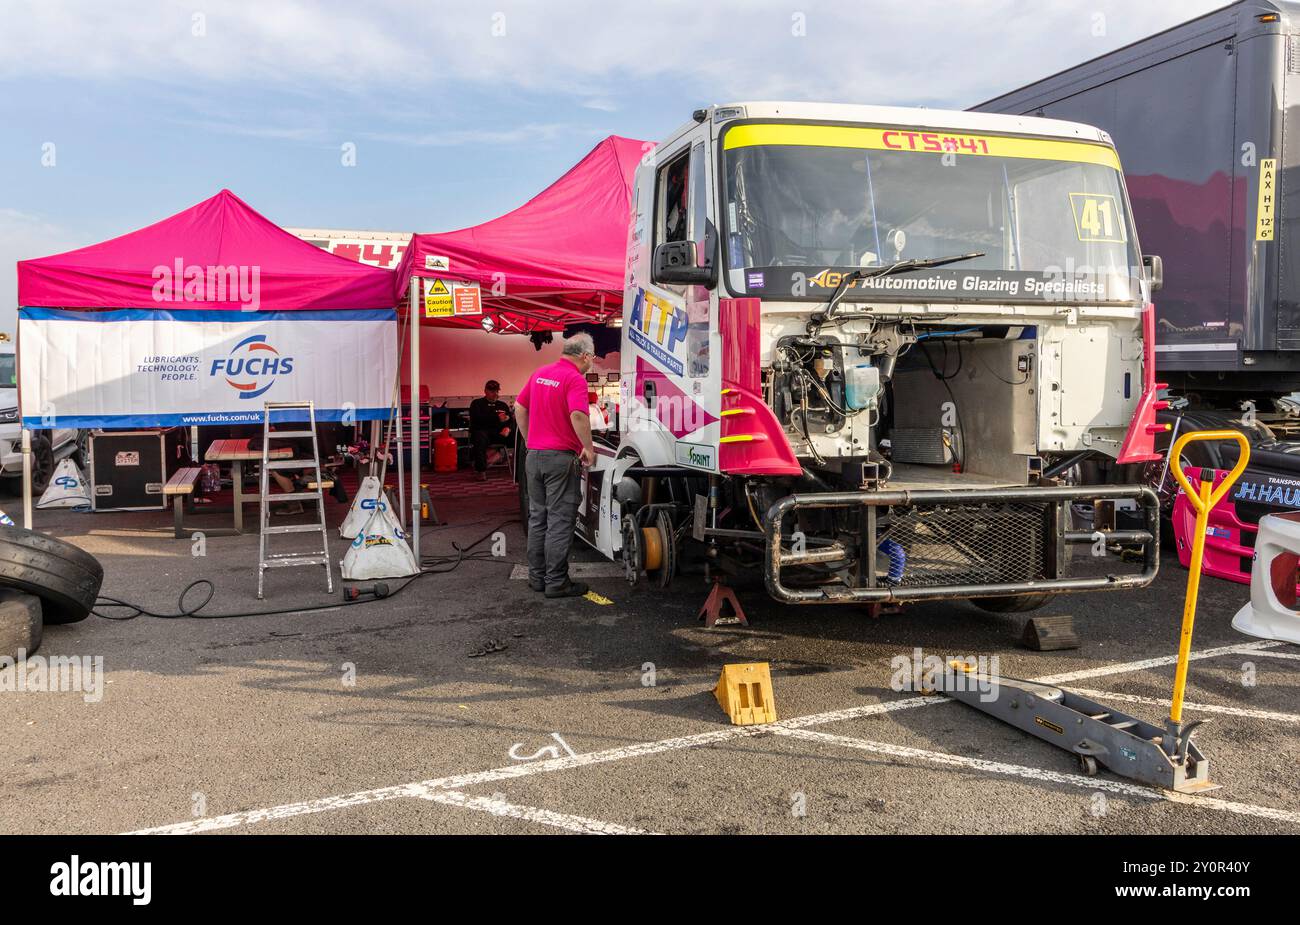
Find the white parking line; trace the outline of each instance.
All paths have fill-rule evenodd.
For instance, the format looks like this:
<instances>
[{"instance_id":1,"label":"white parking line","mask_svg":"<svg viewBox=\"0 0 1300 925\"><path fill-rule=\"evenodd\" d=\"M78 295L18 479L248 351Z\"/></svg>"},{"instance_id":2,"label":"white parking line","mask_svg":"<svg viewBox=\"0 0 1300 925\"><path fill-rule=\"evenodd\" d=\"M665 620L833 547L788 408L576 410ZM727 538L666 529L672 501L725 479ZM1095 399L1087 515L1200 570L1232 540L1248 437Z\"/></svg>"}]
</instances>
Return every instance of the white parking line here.
<instances>
[{"instance_id":1,"label":"white parking line","mask_svg":"<svg viewBox=\"0 0 1300 925\"><path fill-rule=\"evenodd\" d=\"M1208 713L1230 715L1285 723L1300 724L1300 714L1286 713L1219 705L1184 702L1184 709L1196 713ZM1109 691L1102 691L1071 687L1071 691L1093 699L1131 702L1154 706L1169 707L1172 703L1170 699L1154 698Z\"/></svg>"},{"instance_id":2,"label":"white parking line","mask_svg":"<svg viewBox=\"0 0 1300 925\"><path fill-rule=\"evenodd\" d=\"M1261 651L1258 654L1268 657L1289 660L1300 660L1300 654L1288 652ZM1277 643L1278 646L1283 643Z\"/></svg>"},{"instance_id":3,"label":"white parking line","mask_svg":"<svg viewBox=\"0 0 1300 925\"><path fill-rule=\"evenodd\" d=\"M1172 655L1127 663L1121 666L1103 666L1034 679L1040 683L1061 685L1080 680L1109 675L1169 666L1176 664L1178 656ZM1284 645L1275 641L1262 641L1202 650L1189 654L1189 660L1194 661L1218 657L1224 655L1256 653L1261 654L1272 654L1261 651Z\"/></svg>"},{"instance_id":4,"label":"white parking line","mask_svg":"<svg viewBox=\"0 0 1300 925\"><path fill-rule=\"evenodd\" d=\"M761 726L731 726L697 734L616 747L607 750L509 766L388 787L193 820L138 830L129 834L196 834L335 810L398 798L424 798L428 790L454 791L478 785L567 770L722 743L734 739L800 730L810 727L932 705L954 702L941 696L919 696L793 718ZM1070 680L1119 674L1176 663L1174 656L1116 664L1034 679L1041 683L1064 683ZM1192 652L1191 660L1257 652L1283 644L1270 640ZM1255 814L1286 812L1259 807ZM1199 797L1198 805L1207 802L1209 798ZM1138 787L1146 795L1152 792Z\"/></svg>"},{"instance_id":5,"label":"white parking line","mask_svg":"<svg viewBox=\"0 0 1300 925\"><path fill-rule=\"evenodd\" d=\"M628 827L580 816L513 804L498 799L470 796L460 792L429 789L418 795L423 799L457 807L485 812L499 817L512 818L559 828L582 834L609 835L640 835L659 834L636 828Z\"/></svg>"},{"instance_id":6,"label":"white parking line","mask_svg":"<svg viewBox=\"0 0 1300 925\"><path fill-rule=\"evenodd\" d=\"M900 758L917 760L1034 780L1070 785L1095 791L1099 790L1148 799L1169 801L1217 811L1300 824L1300 812L1296 812L1217 799L1210 797L1159 790L1141 785L1017 765L849 737L805 729L773 728L777 735L812 741Z\"/></svg>"}]
</instances>

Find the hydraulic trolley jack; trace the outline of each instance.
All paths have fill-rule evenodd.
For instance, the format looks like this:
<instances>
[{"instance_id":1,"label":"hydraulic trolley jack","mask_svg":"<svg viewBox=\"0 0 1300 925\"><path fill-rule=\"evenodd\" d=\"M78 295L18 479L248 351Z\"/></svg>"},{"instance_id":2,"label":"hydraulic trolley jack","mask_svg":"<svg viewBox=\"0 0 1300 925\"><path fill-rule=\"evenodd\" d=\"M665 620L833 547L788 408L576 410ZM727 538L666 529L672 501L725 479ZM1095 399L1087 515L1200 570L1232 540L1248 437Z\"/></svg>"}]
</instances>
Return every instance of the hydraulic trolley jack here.
<instances>
[{"instance_id":1,"label":"hydraulic trolley jack","mask_svg":"<svg viewBox=\"0 0 1300 925\"><path fill-rule=\"evenodd\" d=\"M1150 785L1188 793L1214 787L1208 780L1209 761L1190 739L1201 721L1182 723L1182 710L1209 511L1223 498L1249 462L1249 442L1237 431L1203 431L1184 434L1169 452L1170 467L1197 513L1170 714L1162 728L1059 687L1021 680L977 674L969 664L952 661L938 688L941 692L1077 755L1085 773L1096 774L1099 764L1124 777ZM1211 479L1201 478L1199 492L1193 490L1179 463L1183 446L1194 440L1237 440L1241 454L1231 472L1211 491Z\"/></svg>"}]
</instances>

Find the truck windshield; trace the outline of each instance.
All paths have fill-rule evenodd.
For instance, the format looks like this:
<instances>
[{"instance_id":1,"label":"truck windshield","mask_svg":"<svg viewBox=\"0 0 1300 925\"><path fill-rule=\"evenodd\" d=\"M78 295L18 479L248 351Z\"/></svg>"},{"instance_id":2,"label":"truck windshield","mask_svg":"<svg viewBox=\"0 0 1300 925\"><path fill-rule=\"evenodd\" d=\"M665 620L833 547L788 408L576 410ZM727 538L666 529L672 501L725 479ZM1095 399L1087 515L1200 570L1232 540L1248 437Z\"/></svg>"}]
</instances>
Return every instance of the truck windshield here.
<instances>
[{"instance_id":1,"label":"truck windshield","mask_svg":"<svg viewBox=\"0 0 1300 925\"><path fill-rule=\"evenodd\" d=\"M897 260L981 251L985 255L950 267L916 272L954 285L933 287L964 298L1004 299L1010 290L998 284L1028 277L1073 279L1087 284L1050 290L1034 287L1030 297L1069 301L1133 301L1140 297L1135 274L1139 271L1118 161L1111 147L1074 141L852 126L744 123L731 127L723 137L728 267L733 291L777 295L795 268L812 282L808 297L824 297L816 281L840 278L823 270L880 266Z\"/></svg>"},{"instance_id":2,"label":"truck windshield","mask_svg":"<svg viewBox=\"0 0 1300 925\"><path fill-rule=\"evenodd\" d=\"M0 353L0 388L16 388L17 382L16 355L12 353Z\"/></svg>"}]
</instances>

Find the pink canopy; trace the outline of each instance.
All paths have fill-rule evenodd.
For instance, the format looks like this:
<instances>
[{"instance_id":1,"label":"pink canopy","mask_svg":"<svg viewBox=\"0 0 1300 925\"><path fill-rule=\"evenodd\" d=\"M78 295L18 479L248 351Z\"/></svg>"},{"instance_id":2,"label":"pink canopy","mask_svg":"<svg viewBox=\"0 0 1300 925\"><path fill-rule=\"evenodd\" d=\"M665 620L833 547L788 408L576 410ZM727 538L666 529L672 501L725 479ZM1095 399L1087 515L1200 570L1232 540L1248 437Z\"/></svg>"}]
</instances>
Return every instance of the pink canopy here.
<instances>
[{"instance_id":1,"label":"pink canopy","mask_svg":"<svg viewBox=\"0 0 1300 925\"><path fill-rule=\"evenodd\" d=\"M249 307L234 279L256 284L258 310L273 311L393 308L393 272L334 256L278 227L226 189L211 198L166 219L108 241L52 256L18 262L18 302L23 307L88 309L165 308L236 310ZM185 282L194 282L188 293Z\"/></svg>"},{"instance_id":2,"label":"pink canopy","mask_svg":"<svg viewBox=\"0 0 1300 925\"><path fill-rule=\"evenodd\" d=\"M553 184L512 212L477 226L447 233L414 235L396 272L396 302L402 302L412 277L436 277L480 283L485 313L493 317L500 331L555 330L572 323L603 320L621 307L634 171L652 144L610 135ZM426 325L476 326L481 320L474 315L455 318L423 319Z\"/></svg>"}]
</instances>

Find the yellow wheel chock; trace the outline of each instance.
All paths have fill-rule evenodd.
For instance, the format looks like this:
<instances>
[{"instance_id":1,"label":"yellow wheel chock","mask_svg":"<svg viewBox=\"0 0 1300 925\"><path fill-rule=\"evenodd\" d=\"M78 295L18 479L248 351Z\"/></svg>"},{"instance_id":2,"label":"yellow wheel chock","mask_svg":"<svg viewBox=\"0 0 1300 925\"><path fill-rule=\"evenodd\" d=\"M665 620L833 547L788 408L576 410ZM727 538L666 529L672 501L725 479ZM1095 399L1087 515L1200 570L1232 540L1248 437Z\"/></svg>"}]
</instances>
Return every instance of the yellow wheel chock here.
<instances>
[{"instance_id":1,"label":"yellow wheel chock","mask_svg":"<svg viewBox=\"0 0 1300 925\"><path fill-rule=\"evenodd\" d=\"M735 725L750 725L776 722L776 714L769 663L749 663L725 665L715 690L716 699Z\"/></svg>"}]
</instances>

